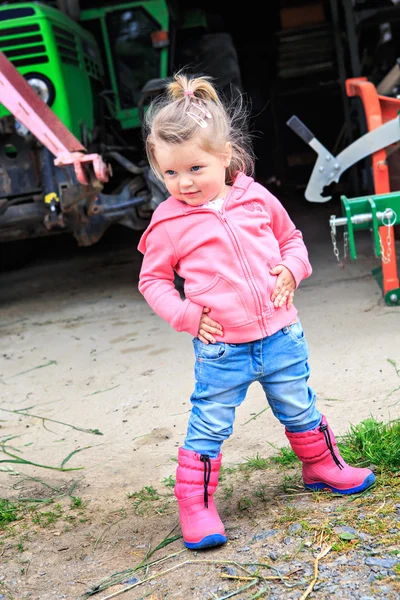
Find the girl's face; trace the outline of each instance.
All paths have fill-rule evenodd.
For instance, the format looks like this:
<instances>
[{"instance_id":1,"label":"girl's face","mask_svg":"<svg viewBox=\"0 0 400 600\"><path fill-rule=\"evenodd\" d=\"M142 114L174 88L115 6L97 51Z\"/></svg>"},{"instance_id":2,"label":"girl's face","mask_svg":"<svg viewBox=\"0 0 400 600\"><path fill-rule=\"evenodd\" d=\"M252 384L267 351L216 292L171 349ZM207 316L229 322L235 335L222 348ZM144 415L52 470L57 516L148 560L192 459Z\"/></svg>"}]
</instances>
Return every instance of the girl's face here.
<instances>
[{"instance_id":1,"label":"girl's face","mask_svg":"<svg viewBox=\"0 0 400 600\"><path fill-rule=\"evenodd\" d=\"M155 156L169 194L191 206L200 206L212 200L225 196L229 188L225 184L225 172L230 163L231 157L231 144L227 142L224 149L224 153L216 155L206 151L202 148L198 141L190 141L177 145L161 143L156 146Z\"/></svg>"}]
</instances>

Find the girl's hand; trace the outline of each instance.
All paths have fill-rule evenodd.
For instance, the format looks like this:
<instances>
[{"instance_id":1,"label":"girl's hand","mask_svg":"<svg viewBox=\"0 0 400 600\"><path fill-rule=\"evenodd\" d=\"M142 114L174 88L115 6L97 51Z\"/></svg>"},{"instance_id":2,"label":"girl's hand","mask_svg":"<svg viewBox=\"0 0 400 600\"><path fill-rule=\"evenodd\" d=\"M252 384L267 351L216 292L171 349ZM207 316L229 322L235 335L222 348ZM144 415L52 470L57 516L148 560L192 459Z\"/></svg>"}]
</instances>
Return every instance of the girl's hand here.
<instances>
[{"instance_id":1,"label":"girl's hand","mask_svg":"<svg viewBox=\"0 0 400 600\"><path fill-rule=\"evenodd\" d=\"M296 288L296 284L292 274L288 268L283 265L278 265L270 270L270 275L276 275L277 277L274 290L271 296L271 300L274 304L274 308L280 308L286 304L287 309L290 309L293 303L294 295L294 291Z\"/></svg>"},{"instance_id":2,"label":"girl's hand","mask_svg":"<svg viewBox=\"0 0 400 600\"><path fill-rule=\"evenodd\" d=\"M221 336L223 335L223 330L221 325L217 322L207 316L211 309L207 307L204 307L202 316L200 320L200 323L197 337L205 344L211 343L215 343L216 341L212 334L217 334Z\"/></svg>"}]
</instances>

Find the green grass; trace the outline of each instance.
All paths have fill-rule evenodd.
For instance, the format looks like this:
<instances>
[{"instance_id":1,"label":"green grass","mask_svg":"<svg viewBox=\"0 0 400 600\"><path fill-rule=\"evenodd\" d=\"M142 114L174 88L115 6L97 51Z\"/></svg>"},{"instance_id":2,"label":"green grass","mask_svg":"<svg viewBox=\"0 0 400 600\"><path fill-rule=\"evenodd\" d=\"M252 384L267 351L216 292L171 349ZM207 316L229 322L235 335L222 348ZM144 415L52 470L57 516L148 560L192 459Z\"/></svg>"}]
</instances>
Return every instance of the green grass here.
<instances>
[{"instance_id":1,"label":"green grass","mask_svg":"<svg viewBox=\"0 0 400 600\"><path fill-rule=\"evenodd\" d=\"M279 451L269 459L274 464L276 464L284 467L289 466L295 466L298 462L298 458L290 447L285 447L277 448L273 444L269 443L272 447Z\"/></svg>"},{"instance_id":2,"label":"green grass","mask_svg":"<svg viewBox=\"0 0 400 600\"><path fill-rule=\"evenodd\" d=\"M396 471L400 469L400 419L393 420L388 422L379 422L371 417L361 422L357 425L352 425L346 434L338 439L338 445L343 458L347 462L354 465L372 464L381 469L386 469L390 471Z\"/></svg>"},{"instance_id":3,"label":"green grass","mask_svg":"<svg viewBox=\"0 0 400 600\"><path fill-rule=\"evenodd\" d=\"M268 458L265 458L261 457L258 453L253 457L246 457L246 462L242 466L246 469L255 470L264 470L268 469L270 462Z\"/></svg>"},{"instance_id":4,"label":"green grass","mask_svg":"<svg viewBox=\"0 0 400 600\"><path fill-rule=\"evenodd\" d=\"M42 527L48 527L56 523L62 516L62 505L58 503L54 505L54 510L48 511L33 510L31 517L33 523Z\"/></svg>"},{"instance_id":5,"label":"green grass","mask_svg":"<svg viewBox=\"0 0 400 600\"><path fill-rule=\"evenodd\" d=\"M351 425L348 431L341 437L337 436L338 447L344 460L354 466L373 465L382 470L396 471L400 470L400 418L386 422L380 422L371 417L361 422L357 425ZM241 468L250 471L267 469L273 465L284 467L294 467L300 463L290 446L278 448L270 443L268 444L278 451L269 458L264 458L257 453L254 457L246 457L245 462L240 465Z\"/></svg>"},{"instance_id":6,"label":"green grass","mask_svg":"<svg viewBox=\"0 0 400 600\"><path fill-rule=\"evenodd\" d=\"M142 489L136 492L129 492L126 494L129 499L132 498L138 500L142 502L151 500L151 501L160 499L157 490L152 486L144 486Z\"/></svg>"},{"instance_id":7,"label":"green grass","mask_svg":"<svg viewBox=\"0 0 400 600\"><path fill-rule=\"evenodd\" d=\"M81 497L71 496L70 495L71 501L70 509L75 509L79 508L81 509L85 507L85 503L83 502Z\"/></svg>"},{"instance_id":8,"label":"green grass","mask_svg":"<svg viewBox=\"0 0 400 600\"><path fill-rule=\"evenodd\" d=\"M16 504L9 501L5 499L0 499L0 529L4 529L7 524L13 521L18 520L20 512L20 507Z\"/></svg>"},{"instance_id":9,"label":"green grass","mask_svg":"<svg viewBox=\"0 0 400 600\"><path fill-rule=\"evenodd\" d=\"M175 477L172 475L169 476L163 479L161 483L165 486L170 488L174 488L176 481Z\"/></svg>"},{"instance_id":10,"label":"green grass","mask_svg":"<svg viewBox=\"0 0 400 600\"><path fill-rule=\"evenodd\" d=\"M269 502L271 499L271 493L269 488L266 484L262 484L258 486L258 488L253 491L253 495L259 499L263 502Z\"/></svg>"}]
</instances>

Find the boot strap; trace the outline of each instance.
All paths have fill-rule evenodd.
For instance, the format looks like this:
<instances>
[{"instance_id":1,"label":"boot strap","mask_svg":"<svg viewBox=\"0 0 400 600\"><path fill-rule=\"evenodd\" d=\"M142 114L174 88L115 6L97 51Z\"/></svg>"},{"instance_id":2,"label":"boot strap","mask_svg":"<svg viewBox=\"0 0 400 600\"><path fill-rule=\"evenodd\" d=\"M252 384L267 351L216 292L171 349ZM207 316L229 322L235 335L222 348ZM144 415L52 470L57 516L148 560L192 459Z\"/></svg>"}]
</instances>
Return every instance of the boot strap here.
<instances>
[{"instance_id":1,"label":"boot strap","mask_svg":"<svg viewBox=\"0 0 400 600\"><path fill-rule=\"evenodd\" d=\"M324 435L325 441L330 452L335 463L339 468L339 469L343 469L344 467L336 455L334 451L334 449L330 435L329 429L327 424L324 424L320 426L320 430Z\"/></svg>"},{"instance_id":2,"label":"boot strap","mask_svg":"<svg viewBox=\"0 0 400 600\"><path fill-rule=\"evenodd\" d=\"M211 461L209 455L203 454L201 456L200 454L200 459L204 464L204 502L205 508L208 508L208 485L210 481L211 473Z\"/></svg>"}]
</instances>

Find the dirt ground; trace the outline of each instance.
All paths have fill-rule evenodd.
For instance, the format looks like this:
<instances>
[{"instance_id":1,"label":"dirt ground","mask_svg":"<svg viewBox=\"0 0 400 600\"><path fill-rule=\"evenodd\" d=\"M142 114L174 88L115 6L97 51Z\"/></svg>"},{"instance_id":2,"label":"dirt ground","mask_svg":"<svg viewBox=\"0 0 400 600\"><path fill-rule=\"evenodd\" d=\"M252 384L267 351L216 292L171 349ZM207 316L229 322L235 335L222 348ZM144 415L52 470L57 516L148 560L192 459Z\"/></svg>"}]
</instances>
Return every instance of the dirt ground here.
<instances>
[{"instance_id":1,"label":"dirt ground","mask_svg":"<svg viewBox=\"0 0 400 600\"><path fill-rule=\"evenodd\" d=\"M0 454L0 498L31 497L48 498L54 488L66 493L75 482L72 495L81 499L83 506L71 507L67 496L60 500L62 514L45 528L34 522L16 524L15 538L4 537L0 549L0 598L30 599L76 598L101 579L137 563L149 544L154 548L177 524L176 509L167 480L175 471L177 449L184 439L193 383L193 361L190 335L175 332L152 312L136 288L141 255L136 250L139 234L125 229L114 229L95 247L77 249L73 240L58 238L50 244L40 241L35 259L21 270L0 274L0 442L13 436L10 453L40 465L58 467L69 457L64 467L83 469L64 473L10 462L11 458ZM337 207L310 204L301 199L287 208L305 237L314 271L311 277L302 283L294 298L310 347L311 380L318 397L318 405L338 435L371 415L380 421L399 417L400 393L390 393L400 385L394 364L400 365L399 323L400 309L385 305L381 291L370 271L380 263L373 257L371 237L361 232L357 238L358 260L339 270L332 248L328 223L331 212L340 213ZM266 407L261 387L253 385L237 414L234 434L223 448L225 466L236 465L257 454L268 458L279 447L288 445L282 428L268 410L249 421ZM204 598L209 572L202 567L204 583L202 595L177 575L171 595L132 589L122 598ZM166 504L150 514L138 494L145 486L159 490ZM246 525L253 533L266 525L252 517ZM273 496L278 476L270 472L266 482ZM184 548L180 540L174 543L173 552ZM237 526L233 509L230 526ZM105 591L94 598L106 598Z\"/></svg>"}]
</instances>

